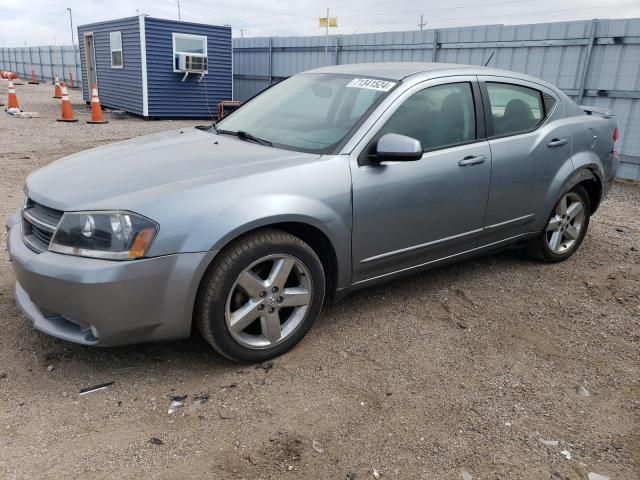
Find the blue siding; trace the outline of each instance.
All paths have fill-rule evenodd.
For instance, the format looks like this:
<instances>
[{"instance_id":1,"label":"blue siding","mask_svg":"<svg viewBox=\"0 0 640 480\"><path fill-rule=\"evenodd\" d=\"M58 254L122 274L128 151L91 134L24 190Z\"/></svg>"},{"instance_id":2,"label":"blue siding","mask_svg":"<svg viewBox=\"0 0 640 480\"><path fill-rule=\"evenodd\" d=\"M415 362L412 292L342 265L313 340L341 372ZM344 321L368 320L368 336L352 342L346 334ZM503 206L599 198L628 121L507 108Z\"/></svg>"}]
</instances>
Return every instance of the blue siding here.
<instances>
[{"instance_id":1,"label":"blue siding","mask_svg":"<svg viewBox=\"0 0 640 480\"><path fill-rule=\"evenodd\" d=\"M158 117L209 118L216 115L217 105L221 100L232 100L232 54L231 27L199 24L145 17L149 117ZM190 75L185 82L181 81L184 74L173 72L173 51L172 36L173 32L207 36L208 73L199 84L197 80L200 75Z\"/></svg>"},{"instance_id":2,"label":"blue siding","mask_svg":"<svg viewBox=\"0 0 640 480\"><path fill-rule=\"evenodd\" d=\"M135 114L143 115L142 77L139 20L138 16L128 18L85 25L78 27L78 33L82 71L83 97L85 101L90 101L90 86L88 85L84 47L84 32L93 32L95 45L96 67L98 87L101 104L106 107L122 109ZM122 31L123 68L119 69L111 68L110 41L110 32Z\"/></svg>"}]
</instances>

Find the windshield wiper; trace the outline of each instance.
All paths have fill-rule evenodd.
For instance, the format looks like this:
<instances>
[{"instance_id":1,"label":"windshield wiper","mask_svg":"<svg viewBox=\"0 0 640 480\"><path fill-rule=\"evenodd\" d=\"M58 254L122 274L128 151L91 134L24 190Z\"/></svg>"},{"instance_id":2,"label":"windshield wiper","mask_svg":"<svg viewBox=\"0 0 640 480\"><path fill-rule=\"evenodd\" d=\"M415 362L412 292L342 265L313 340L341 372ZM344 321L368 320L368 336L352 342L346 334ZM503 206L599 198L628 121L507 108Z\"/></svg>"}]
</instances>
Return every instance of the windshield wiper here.
<instances>
[{"instance_id":1,"label":"windshield wiper","mask_svg":"<svg viewBox=\"0 0 640 480\"><path fill-rule=\"evenodd\" d=\"M243 140L246 140L263 145L264 146L273 147L272 142L255 136L250 133L243 130L234 131L218 129L216 127L216 132L219 134L227 134L234 135Z\"/></svg>"}]
</instances>

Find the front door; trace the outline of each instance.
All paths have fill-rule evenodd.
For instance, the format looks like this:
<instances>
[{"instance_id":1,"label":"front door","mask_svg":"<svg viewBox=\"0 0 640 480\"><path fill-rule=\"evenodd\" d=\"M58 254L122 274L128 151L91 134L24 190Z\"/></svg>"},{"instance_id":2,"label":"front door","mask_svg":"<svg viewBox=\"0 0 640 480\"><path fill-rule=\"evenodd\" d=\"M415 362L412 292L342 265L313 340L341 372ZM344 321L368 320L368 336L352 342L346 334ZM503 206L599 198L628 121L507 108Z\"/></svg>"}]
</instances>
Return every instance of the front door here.
<instances>
[{"instance_id":1,"label":"front door","mask_svg":"<svg viewBox=\"0 0 640 480\"><path fill-rule=\"evenodd\" d=\"M483 140L482 122L477 121L476 111L482 112L479 90L472 75L429 81L413 87L399 97L372 129L378 132L352 165L353 199L353 226L352 243L354 284L428 263L475 247L482 230L488 195L491 171L491 152L487 141ZM396 133L419 139L425 152L419 161L377 162L366 162L367 153L375 152L376 139L387 133Z\"/></svg>"}]
</instances>

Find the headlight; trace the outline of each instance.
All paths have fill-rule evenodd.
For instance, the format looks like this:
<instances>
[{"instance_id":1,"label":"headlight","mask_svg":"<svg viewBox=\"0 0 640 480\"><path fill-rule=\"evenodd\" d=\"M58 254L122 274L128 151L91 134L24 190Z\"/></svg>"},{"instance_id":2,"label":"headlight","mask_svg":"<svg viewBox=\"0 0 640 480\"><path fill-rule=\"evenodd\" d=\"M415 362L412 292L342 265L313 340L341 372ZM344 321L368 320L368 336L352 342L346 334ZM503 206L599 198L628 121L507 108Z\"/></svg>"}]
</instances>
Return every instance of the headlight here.
<instances>
[{"instance_id":1,"label":"headlight","mask_svg":"<svg viewBox=\"0 0 640 480\"><path fill-rule=\"evenodd\" d=\"M64 213L50 244L49 250L58 253L113 260L127 260L139 258L145 256L159 228L156 223L144 217L127 212L114 211L110 212L80 212Z\"/></svg>"}]
</instances>

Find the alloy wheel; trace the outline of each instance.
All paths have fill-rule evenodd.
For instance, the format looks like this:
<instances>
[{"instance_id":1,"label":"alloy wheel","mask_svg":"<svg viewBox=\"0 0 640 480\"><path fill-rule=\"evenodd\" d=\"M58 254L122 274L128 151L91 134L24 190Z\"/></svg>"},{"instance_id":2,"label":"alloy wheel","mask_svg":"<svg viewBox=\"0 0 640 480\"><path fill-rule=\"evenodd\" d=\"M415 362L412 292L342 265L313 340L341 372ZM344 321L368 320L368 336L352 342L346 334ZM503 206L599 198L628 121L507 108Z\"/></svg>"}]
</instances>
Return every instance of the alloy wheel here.
<instances>
[{"instance_id":1,"label":"alloy wheel","mask_svg":"<svg viewBox=\"0 0 640 480\"><path fill-rule=\"evenodd\" d=\"M551 218L546 229L546 235L547 243L551 251L556 254L562 254L571 249L579 238L584 224L585 216L585 206L580 196L573 192L570 192L563 196L556 207L555 213Z\"/></svg>"},{"instance_id":2,"label":"alloy wheel","mask_svg":"<svg viewBox=\"0 0 640 480\"><path fill-rule=\"evenodd\" d=\"M281 343L291 336L304 321L312 301L313 287L309 271L302 261L290 255L278 254L263 257L254 262L240 273L228 295L225 310L225 319L227 328L232 337L242 346L253 349L263 349L272 347Z\"/></svg>"}]
</instances>

